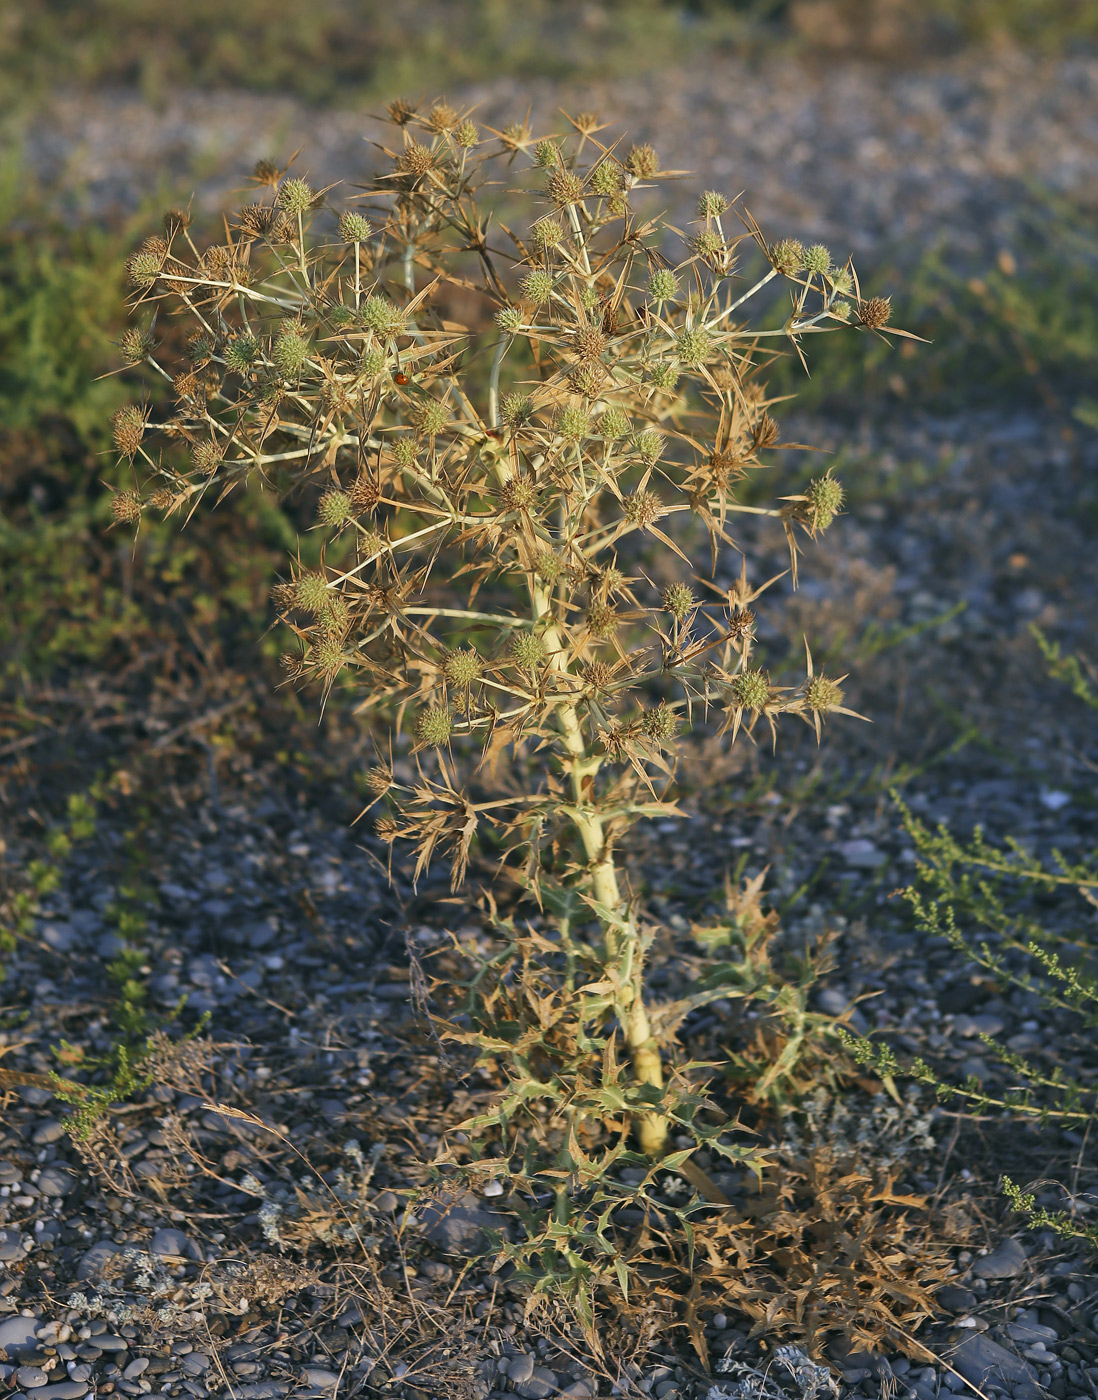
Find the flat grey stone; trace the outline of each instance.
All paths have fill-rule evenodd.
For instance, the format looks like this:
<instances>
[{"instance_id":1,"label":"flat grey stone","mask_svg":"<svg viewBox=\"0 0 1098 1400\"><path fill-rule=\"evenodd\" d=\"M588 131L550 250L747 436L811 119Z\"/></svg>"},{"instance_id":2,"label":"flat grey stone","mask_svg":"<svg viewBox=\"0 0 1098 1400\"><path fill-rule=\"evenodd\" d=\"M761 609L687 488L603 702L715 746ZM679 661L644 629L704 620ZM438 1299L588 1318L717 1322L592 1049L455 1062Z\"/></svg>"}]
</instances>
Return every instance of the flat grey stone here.
<instances>
[{"instance_id":1,"label":"flat grey stone","mask_svg":"<svg viewBox=\"0 0 1098 1400\"><path fill-rule=\"evenodd\" d=\"M34 1391L34 1400L79 1400L89 1392L89 1386L85 1381L69 1380L46 1385Z\"/></svg>"},{"instance_id":2,"label":"flat grey stone","mask_svg":"<svg viewBox=\"0 0 1098 1400\"><path fill-rule=\"evenodd\" d=\"M974 1331L962 1338L948 1358L952 1364L972 1385L980 1387L997 1386L1011 1391L1016 1400L1041 1400L1042 1394L1033 1367L997 1343L985 1333Z\"/></svg>"},{"instance_id":3,"label":"flat grey stone","mask_svg":"<svg viewBox=\"0 0 1098 1400\"><path fill-rule=\"evenodd\" d=\"M37 1125L32 1136L33 1143L37 1146L49 1145L61 1139L65 1134L64 1124L55 1119L47 1119Z\"/></svg>"},{"instance_id":4,"label":"flat grey stone","mask_svg":"<svg viewBox=\"0 0 1098 1400\"><path fill-rule=\"evenodd\" d=\"M181 1369L193 1377L200 1376L206 1372L210 1365L210 1357L206 1354L198 1351L194 1351L181 1358Z\"/></svg>"},{"instance_id":5,"label":"flat grey stone","mask_svg":"<svg viewBox=\"0 0 1098 1400\"><path fill-rule=\"evenodd\" d=\"M1026 1263L1027 1256L1019 1242L1011 1238L1004 1241L991 1254L975 1259L971 1266L972 1273L977 1277L987 1279L1011 1278L1021 1273Z\"/></svg>"},{"instance_id":6,"label":"flat grey stone","mask_svg":"<svg viewBox=\"0 0 1098 1400\"><path fill-rule=\"evenodd\" d=\"M302 1381L306 1384L315 1388L326 1391L335 1389L338 1384L338 1375L324 1368L310 1366L304 1368L301 1374Z\"/></svg>"},{"instance_id":7,"label":"flat grey stone","mask_svg":"<svg viewBox=\"0 0 1098 1400\"><path fill-rule=\"evenodd\" d=\"M104 1265L107 1259L118 1252L118 1247L112 1240L100 1240L89 1249L82 1257L77 1265L76 1274L76 1279L82 1281L94 1276ZM98 1338L94 1343L98 1346Z\"/></svg>"},{"instance_id":8,"label":"flat grey stone","mask_svg":"<svg viewBox=\"0 0 1098 1400\"><path fill-rule=\"evenodd\" d=\"M159 1255L189 1257L191 1247L191 1243L187 1235L182 1231L174 1227L161 1227L154 1232L150 1244L150 1251Z\"/></svg>"},{"instance_id":9,"label":"flat grey stone","mask_svg":"<svg viewBox=\"0 0 1098 1400\"><path fill-rule=\"evenodd\" d=\"M510 1360L508 1371L509 1378L513 1386L518 1386L530 1380L534 1373L536 1361L533 1353L526 1352L518 1355Z\"/></svg>"},{"instance_id":10,"label":"flat grey stone","mask_svg":"<svg viewBox=\"0 0 1098 1400\"><path fill-rule=\"evenodd\" d=\"M281 1381L269 1380L259 1382L234 1386L236 1400L278 1400L289 1391L289 1384Z\"/></svg>"},{"instance_id":11,"label":"flat grey stone","mask_svg":"<svg viewBox=\"0 0 1098 1400\"><path fill-rule=\"evenodd\" d=\"M41 1319L35 1316L27 1317L21 1315L7 1318L0 1322L0 1348L4 1348L10 1355L25 1350L31 1350L36 1345L37 1329L41 1325Z\"/></svg>"},{"instance_id":12,"label":"flat grey stone","mask_svg":"<svg viewBox=\"0 0 1098 1400\"><path fill-rule=\"evenodd\" d=\"M969 1290L960 1286L950 1284L939 1288L935 1296L940 1305L951 1312L961 1314L970 1312L977 1306L977 1299L975 1294Z\"/></svg>"},{"instance_id":13,"label":"flat grey stone","mask_svg":"<svg viewBox=\"0 0 1098 1400\"><path fill-rule=\"evenodd\" d=\"M0 1229L0 1262L14 1262L24 1258L26 1252L23 1247L21 1231L8 1229Z\"/></svg>"},{"instance_id":14,"label":"flat grey stone","mask_svg":"<svg viewBox=\"0 0 1098 1400\"><path fill-rule=\"evenodd\" d=\"M1059 1340L1058 1333L1052 1328L1028 1321L1016 1321L1008 1324L1006 1330L1011 1340L1023 1345L1031 1345L1038 1342L1053 1343Z\"/></svg>"},{"instance_id":15,"label":"flat grey stone","mask_svg":"<svg viewBox=\"0 0 1098 1400\"><path fill-rule=\"evenodd\" d=\"M137 1357L128 1363L123 1372L123 1378L127 1380L134 1380L141 1376L149 1366L150 1362L148 1357Z\"/></svg>"},{"instance_id":16,"label":"flat grey stone","mask_svg":"<svg viewBox=\"0 0 1098 1400\"><path fill-rule=\"evenodd\" d=\"M503 1222L496 1212L485 1209L480 1199L469 1191L425 1206L417 1212L426 1238L433 1243L453 1252L465 1253L481 1251L487 1244L486 1230L500 1228Z\"/></svg>"},{"instance_id":17,"label":"flat grey stone","mask_svg":"<svg viewBox=\"0 0 1098 1400\"><path fill-rule=\"evenodd\" d=\"M42 1168L37 1184L40 1193L46 1196L55 1197L64 1197L72 1191L76 1183L76 1179L74 1175L63 1167L54 1164L50 1164Z\"/></svg>"},{"instance_id":18,"label":"flat grey stone","mask_svg":"<svg viewBox=\"0 0 1098 1400\"><path fill-rule=\"evenodd\" d=\"M15 1377L17 1384L25 1390L36 1389L47 1384L48 1374L38 1366L21 1366L16 1370Z\"/></svg>"},{"instance_id":19,"label":"flat grey stone","mask_svg":"<svg viewBox=\"0 0 1098 1400\"><path fill-rule=\"evenodd\" d=\"M877 869L887 861L888 857L870 841L862 838L845 841L840 847L840 852L847 865L855 869Z\"/></svg>"},{"instance_id":20,"label":"flat grey stone","mask_svg":"<svg viewBox=\"0 0 1098 1400\"><path fill-rule=\"evenodd\" d=\"M54 951L64 953L71 952L76 946L77 938L76 932L70 924L61 922L50 922L42 925L39 931L41 939Z\"/></svg>"},{"instance_id":21,"label":"flat grey stone","mask_svg":"<svg viewBox=\"0 0 1098 1400\"><path fill-rule=\"evenodd\" d=\"M102 1352L114 1352L127 1350L130 1344L128 1340L106 1333L94 1335L90 1342Z\"/></svg>"}]
</instances>

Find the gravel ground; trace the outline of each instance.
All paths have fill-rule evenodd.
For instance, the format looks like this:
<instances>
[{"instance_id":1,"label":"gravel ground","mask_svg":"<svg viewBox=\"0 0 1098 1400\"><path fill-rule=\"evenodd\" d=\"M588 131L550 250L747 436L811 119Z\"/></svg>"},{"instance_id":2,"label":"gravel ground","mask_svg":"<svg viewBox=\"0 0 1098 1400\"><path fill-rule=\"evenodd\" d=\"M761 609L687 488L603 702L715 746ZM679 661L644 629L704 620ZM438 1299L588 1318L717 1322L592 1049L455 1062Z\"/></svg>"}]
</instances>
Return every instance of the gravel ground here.
<instances>
[{"instance_id":1,"label":"gravel ground","mask_svg":"<svg viewBox=\"0 0 1098 1400\"><path fill-rule=\"evenodd\" d=\"M45 1074L61 1041L87 1057L107 1050L121 903L141 909L142 977L153 1009L166 1014L187 994L181 1025L209 1013L202 1037L159 1063L159 1083L79 1152L64 1130L62 1106L42 1087L0 1097L0 1349L0 1384L32 1400L83 1400L84 1395L454 1397L647 1394L670 1400L745 1394L738 1365L764 1369L790 1396L812 1393L813 1376L783 1367L779 1333L748 1342L746 1321L707 1299L702 1311L709 1377L681 1332L660 1331L631 1354L606 1339L604 1360L528 1325L515 1298L465 1261L498 1201L489 1193L404 1220L401 1194L421 1181L443 1125L485 1092L479 1081L450 1082L415 1004L415 953L435 949L446 910L437 886L390 887L369 831L349 827L354 794L334 776L366 751L337 718L315 739L317 780L304 784L273 754L235 765L175 744L133 763L133 791L115 793L91 838L77 847L0 989L3 1068ZM1032 413L934 420L908 409L886 424L789 423L788 436L840 448L851 511L805 561L803 587L760 640L777 655L808 635L854 660L849 697L873 725L835 725L819 757L808 732L784 735L776 759L745 744L719 763L708 748L685 760L689 825L639 832L632 875L651 912L678 936L708 907L728 865L746 853L748 874L767 866L776 899L812 882L784 922L792 945L829 927L840 931L836 964L816 993L820 1009L837 1015L862 993L854 1024L890 1028L893 1042L958 1074L999 1082L976 1035L987 1030L1038 1060L1065 1032L1031 996L999 993L952 949L915 938L889 891L909 878L912 854L887 795L888 776L908 772L904 798L924 817L1081 855L1097 843L1093 780L1098 738L1088 713L1046 678L1027 631L1034 620L1069 647L1089 644L1098 567L1095 545L1097 444ZM744 68L731 60L598 94L495 88L469 95L488 120L522 104L595 106L708 184L735 183L764 225L866 254L942 233L958 247L995 247L1034 178L1082 200L1098 188L1098 62L1076 58L1051 68L1011 53L985 65L968 58L900 76L866 66ZM843 1394L924 1399L977 1385L1022 1399L1098 1395L1098 1276L1092 1255L1025 1232L996 1203L996 1176L1007 1162L1058 1204L1066 1181L1084 1204L1098 1197L1098 1162L1078 1135L970 1125L933 1110L924 1139L898 1159L911 1190L947 1193L975 1225L922 1339L939 1361L829 1350ZM177 179L201 166L200 198L214 200L258 156L303 144L302 166L318 183L361 163L362 117L244 96L170 96L158 111L118 94L62 97L25 135L30 164L52 185L79 179L89 213L135 201L134 170ZM7 871L37 852L18 773L5 782ZM691 1054L721 1044L721 1009L683 1028ZM748 551L761 578L782 567L781 542L762 536ZM857 659L866 623L877 623L895 643ZM880 1102L854 1094L854 1114L889 1133ZM1075 1073L1092 1081L1098 1066L1091 1047L1072 1045ZM719 1181L736 1202L745 1188L728 1175ZM847 1132L832 1113L819 1132ZM371 1238L359 1249L347 1221Z\"/></svg>"}]
</instances>

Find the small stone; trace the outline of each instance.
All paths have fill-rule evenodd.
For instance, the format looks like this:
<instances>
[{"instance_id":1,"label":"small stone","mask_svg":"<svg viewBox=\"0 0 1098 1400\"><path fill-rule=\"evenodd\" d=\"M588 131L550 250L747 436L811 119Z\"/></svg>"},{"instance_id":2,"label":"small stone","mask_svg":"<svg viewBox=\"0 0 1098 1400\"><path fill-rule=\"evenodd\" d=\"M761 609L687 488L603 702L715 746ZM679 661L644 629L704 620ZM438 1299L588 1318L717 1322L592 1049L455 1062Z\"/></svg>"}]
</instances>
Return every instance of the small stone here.
<instances>
[{"instance_id":1,"label":"small stone","mask_svg":"<svg viewBox=\"0 0 1098 1400\"><path fill-rule=\"evenodd\" d=\"M308 1366L304 1368L301 1374L301 1378L304 1383L314 1388L326 1391L334 1391L338 1384L338 1376L331 1371L324 1368Z\"/></svg>"},{"instance_id":2,"label":"small stone","mask_svg":"<svg viewBox=\"0 0 1098 1400\"><path fill-rule=\"evenodd\" d=\"M92 1339L92 1344L102 1352L116 1352L128 1350L129 1344L127 1340L108 1333L97 1334Z\"/></svg>"},{"instance_id":3,"label":"small stone","mask_svg":"<svg viewBox=\"0 0 1098 1400\"><path fill-rule=\"evenodd\" d=\"M976 1295L969 1290L956 1285L949 1284L938 1289L936 1299L942 1307L953 1313L965 1313L970 1311L975 1307L977 1302Z\"/></svg>"},{"instance_id":4,"label":"small stone","mask_svg":"<svg viewBox=\"0 0 1098 1400\"><path fill-rule=\"evenodd\" d=\"M46 1119L37 1126L31 1139L36 1146L44 1146L59 1141L65 1134L65 1127L61 1122L55 1119Z\"/></svg>"},{"instance_id":5,"label":"small stone","mask_svg":"<svg viewBox=\"0 0 1098 1400\"><path fill-rule=\"evenodd\" d=\"M194 1351L181 1358L181 1369L187 1374L193 1376L202 1376L210 1365L210 1357L206 1354L198 1351Z\"/></svg>"},{"instance_id":6,"label":"small stone","mask_svg":"<svg viewBox=\"0 0 1098 1400\"><path fill-rule=\"evenodd\" d=\"M93 1277L101 1271L108 1258L118 1252L118 1248L112 1240L100 1240L89 1249L82 1257L77 1265L76 1274L76 1279L82 1281Z\"/></svg>"},{"instance_id":7,"label":"small stone","mask_svg":"<svg viewBox=\"0 0 1098 1400\"><path fill-rule=\"evenodd\" d=\"M487 1182L482 1190L485 1197L498 1197L502 1195L504 1191L503 1183L497 1179L492 1179Z\"/></svg>"},{"instance_id":8,"label":"small stone","mask_svg":"<svg viewBox=\"0 0 1098 1400\"><path fill-rule=\"evenodd\" d=\"M150 1252L163 1256L189 1257L191 1250L191 1244L187 1235L179 1229L172 1227L161 1227L154 1232L150 1245Z\"/></svg>"},{"instance_id":9,"label":"small stone","mask_svg":"<svg viewBox=\"0 0 1098 1400\"><path fill-rule=\"evenodd\" d=\"M70 924L58 922L43 924L39 931L42 941L46 943L49 948L56 952L65 953L71 952L75 948L77 940L75 931Z\"/></svg>"},{"instance_id":10,"label":"small stone","mask_svg":"<svg viewBox=\"0 0 1098 1400\"><path fill-rule=\"evenodd\" d=\"M1010 1390L1015 1400L1040 1400L1041 1395L1036 1374L1028 1364L998 1344L984 1332L971 1332L957 1343L949 1359L952 1364L972 1385L982 1388L992 1386Z\"/></svg>"},{"instance_id":11,"label":"small stone","mask_svg":"<svg viewBox=\"0 0 1098 1400\"><path fill-rule=\"evenodd\" d=\"M42 1195L53 1197L64 1197L72 1191L76 1183L76 1179L73 1174L57 1164L47 1164L41 1171L37 1184L39 1191Z\"/></svg>"},{"instance_id":12,"label":"small stone","mask_svg":"<svg viewBox=\"0 0 1098 1400\"><path fill-rule=\"evenodd\" d=\"M47 1384L48 1378L47 1373L38 1366L21 1366L16 1370L15 1377L17 1384L26 1389L38 1388Z\"/></svg>"},{"instance_id":13,"label":"small stone","mask_svg":"<svg viewBox=\"0 0 1098 1400\"><path fill-rule=\"evenodd\" d=\"M1008 1323L1006 1330L1011 1340L1023 1345L1045 1344L1058 1341L1058 1335L1055 1329L1024 1320Z\"/></svg>"},{"instance_id":14,"label":"small stone","mask_svg":"<svg viewBox=\"0 0 1098 1400\"><path fill-rule=\"evenodd\" d=\"M888 857L870 841L863 838L843 842L839 848L842 856L847 865L855 869L877 869L887 861Z\"/></svg>"},{"instance_id":15,"label":"small stone","mask_svg":"<svg viewBox=\"0 0 1098 1400\"><path fill-rule=\"evenodd\" d=\"M89 1391L88 1383L72 1379L46 1385L34 1391L34 1400L81 1400Z\"/></svg>"},{"instance_id":16,"label":"small stone","mask_svg":"<svg viewBox=\"0 0 1098 1400\"><path fill-rule=\"evenodd\" d=\"M517 1386L525 1383L533 1376L535 1365L535 1358L533 1353L526 1352L512 1358L508 1370L508 1374L513 1386Z\"/></svg>"},{"instance_id":17,"label":"small stone","mask_svg":"<svg viewBox=\"0 0 1098 1400\"><path fill-rule=\"evenodd\" d=\"M13 1262L23 1259L25 1255L22 1236L18 1230L0 1229L0 1262Z\"/></svg>"},{"instance_id":18,"label":"small stone","mask_svg":"<svg viewBox=\"0 0 1098 1400\"><path fill-rule=\"evenodd\" d=\"M24 1316L20 1315L0 1321L0 1346L6 1350L9 1355L34 1348L37 1335L37 1329L41 1324L41 1320L35 1316Z\"/></svg>"},{"instance_id":19,"label":"small stone","mask_svg":"<svg viewBox=\"0 0 1098 1400\"><path fill-rule=\"evenodd\" d=\"M712 1325L715 1331L723 1331L727 1329L728 1323L727 1315L722 1312L718 1312L712 1319Z\"/></svg>"},{"instance_id":20,"label":"small stone","mask_svg":"<svg viewBox=\"0 0 1098 1400\"><path fill-rule=\"evenodd\" d=\"M570 1397L574 1400L595 1400L596 1392L592 1384L584 1380L576 1380L560 1393L565 1397Z\"/></svg>"},{"instance_id":21,"label":"small stone","mask_svg":"<svg viewBox=\"0 0 1098 1400\"><path fill-rule=\"evenodd\" d=\"M149 1365L149 1358L145 1357L136 1357L124 1368L123 1373L124 1380L135 1380L147 1370Z\"/></svg>"},{"instance_id":22,"label":"small stone","mask_svg":"<svg viewBox=\"0 0 1098 1400\"><path fill-rule=\"evenodd\" d=\"M1021 1273L1026 1263L1027 1256L1019 1242L1011 1238L1004 1241L989 1255L975 1259L971 1265L972 1272L976 1277L988 1279L1013 1278Z\"/></svg>"},{"instance_id":23,"label":"small stone","mask_svg":"<svg viewBox=\"0 0 1098 1400\"><path fill-rule=\"evenodd\" d=\"M373 1200L374 1208L385 1214L392 1214L399 1208L400 1201L397 1195L389 1190L382 1190Z\"/></svg>"}]
</instances>

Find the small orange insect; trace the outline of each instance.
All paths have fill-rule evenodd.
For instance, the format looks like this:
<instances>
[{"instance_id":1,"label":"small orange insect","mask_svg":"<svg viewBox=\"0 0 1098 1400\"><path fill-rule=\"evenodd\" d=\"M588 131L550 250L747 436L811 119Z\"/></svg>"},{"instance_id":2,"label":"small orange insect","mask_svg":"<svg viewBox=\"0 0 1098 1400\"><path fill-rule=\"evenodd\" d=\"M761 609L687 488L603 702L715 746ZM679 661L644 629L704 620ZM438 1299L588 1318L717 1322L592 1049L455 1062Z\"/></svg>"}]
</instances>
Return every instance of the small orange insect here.
<instances>
[{"instance_id":1,"label":"small orange insect","mask_svg":"<svg viewBox=\"0 0 1098 1400\"><path fill-rule=\"evenodd\" d=\"M403 386L409 383L409 376L401 370L398 370L393 373L392 378L395 384Z\"/></svg>"}]
</instances>

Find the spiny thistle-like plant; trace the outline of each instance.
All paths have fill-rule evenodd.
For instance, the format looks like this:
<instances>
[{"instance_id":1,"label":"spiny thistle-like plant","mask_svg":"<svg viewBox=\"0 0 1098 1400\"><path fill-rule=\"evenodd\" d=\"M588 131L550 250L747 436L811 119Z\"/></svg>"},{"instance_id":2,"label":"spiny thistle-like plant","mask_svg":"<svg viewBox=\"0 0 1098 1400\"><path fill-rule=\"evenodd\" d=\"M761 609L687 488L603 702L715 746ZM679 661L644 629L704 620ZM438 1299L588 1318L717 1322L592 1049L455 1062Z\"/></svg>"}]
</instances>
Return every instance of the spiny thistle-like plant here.
<instances>
[{"instance_id":1,"label":"spiny thistle-like plant","mask_svg":"<svg viewBox=\"0 0 1098 1400\"><path fill-rule=\"evenodd\" d=\"M815 539L842 511L843 489L829 471L769 508L743 502L736 493L782 443L760 373L775 346L847 324L879 332L889 324L888 302L861 299L852 267L788 238L771 246L745 210L733 232L729 200L710 191L685 235L649 213L661 162L651 146L606 147L593 116L572 119L569 135L537 138L526 124L486 133L453 109L393 105L394 150L382 150L383 170L356 194L322 192L267 161L257 168L255 196L226 225L225 240L200 249L179 216L130 259L138 319L180 311L194 326L184 359L163 362L143 325L126 338L127 359L143 357L172 390L174 412L136 404L116 417L115 440L135 479L115 497L119 523L152 509L182 516L255 480L281 491L312 486L324 548L320 568L294 567L275 591L276 609L299 643L285 661L290 677L331 688L357 685L362 711L410 742L414 765L381 763L368 777L381 837L413 848L417 875L438 851L449 854L455 886L464 878L474 837L488 827L507 873L554 915L550 931L522 947L527 981L495 982L479 1003L490 1024L494 995L528 1002L508 1026L543 1021L524 1045L551 1043L543 1018L569 1010L573 1067L597 1049L609 1075L615 1037L624 1039L633 1078L611 1103L587 1097L583 1112L635 1122L644 1153L662 1155L671 1123L691 1125L664 1072L674 1017L655 1016L645 996L645 962L653 940L622 882L618 852L632 822L676 811L668 796L682 734L704 721L734 740L796 716L819 733L825 716L848 713L840 679L807 668L796 684L779 685L755 657L755 605L774 581L750 582L745 560L731 588L715 581L739 512L772 518L785 533L795 578L799 532ZM747 303L779 277L791 293L785 322L768 331L745 324ZM750 288L737 282L741 245L756 248L770 266ZM449 319L454 302L486 308L472 330Z\"/></svg>"}]
</instances>

